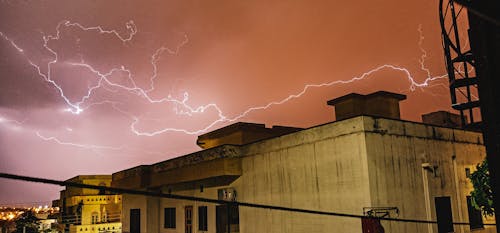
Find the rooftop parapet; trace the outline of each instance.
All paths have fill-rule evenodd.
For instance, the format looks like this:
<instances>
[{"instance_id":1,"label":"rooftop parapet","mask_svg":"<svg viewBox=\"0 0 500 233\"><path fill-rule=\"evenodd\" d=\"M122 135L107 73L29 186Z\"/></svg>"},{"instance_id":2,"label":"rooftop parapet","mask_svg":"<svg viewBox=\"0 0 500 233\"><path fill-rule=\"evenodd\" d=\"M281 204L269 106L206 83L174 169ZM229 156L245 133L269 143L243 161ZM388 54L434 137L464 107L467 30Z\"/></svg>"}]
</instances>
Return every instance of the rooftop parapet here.
<instances>
[{"instance_id":1,"label":"rooftop parapet","mask_svg":"<svg viewBox=\"0 0 500 233\"><path fill-rule=\"evenodd\" d=\"M210 132L199 136L197 140L197 145L204 149L207 149L226 144L238 145L242 145L265 139L279 136L293 132L299 131L303 129L301 128L281 126L274 126L270 128L266 128L264 124L241 122L237 123L233 124Z\"/></svg>"}]
</instances>

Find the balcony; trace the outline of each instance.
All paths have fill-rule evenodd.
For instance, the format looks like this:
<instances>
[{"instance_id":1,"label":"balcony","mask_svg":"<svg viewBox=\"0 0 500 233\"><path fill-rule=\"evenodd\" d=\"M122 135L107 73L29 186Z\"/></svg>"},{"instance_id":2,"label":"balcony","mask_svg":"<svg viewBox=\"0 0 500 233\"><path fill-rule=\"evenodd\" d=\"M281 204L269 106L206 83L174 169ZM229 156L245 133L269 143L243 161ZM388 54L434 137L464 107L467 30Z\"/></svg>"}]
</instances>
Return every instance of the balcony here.
<instances>
[{"instance_id":1,"label":"balcony","mask_svg":"<svg viewBox=\"0 0 500 233\"><path fill-rule=\"evenodd\" d=\"M95 233L122 232L122 224L121 222L117 222L115 223L104 223L98 224L78 225L71 225L69 229L69 233Z\"/></svg>"}]
</instances>

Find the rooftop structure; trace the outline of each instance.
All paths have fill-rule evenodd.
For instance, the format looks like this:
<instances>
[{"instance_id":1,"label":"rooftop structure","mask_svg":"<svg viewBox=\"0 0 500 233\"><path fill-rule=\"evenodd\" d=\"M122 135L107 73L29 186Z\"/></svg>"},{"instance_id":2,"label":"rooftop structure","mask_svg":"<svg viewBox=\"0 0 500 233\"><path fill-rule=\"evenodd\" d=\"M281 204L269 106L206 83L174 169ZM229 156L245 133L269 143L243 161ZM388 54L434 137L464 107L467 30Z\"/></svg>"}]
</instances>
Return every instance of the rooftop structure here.
<instances>
[{"instance_id":1,"label":"rooftop structure","mask_svg":"<svg viewBox=\"0 0 500 233\"><path fill-rule=\"evenodd\" d=\"M229 140L224 136L258 127L262 131L263 125L243 123L232 125L201 136L198 141L215 140L206 144L208 149L150 165L141 166L113 173L113 185L188 196L324 211L356 214L377 213L378 208L389 209L388 216L408 219L435 220L439 214L452 214L455 222L472 222L471 227L461 226L460 232L492 232L494 228L484 226L483 222L493 221L484 218L472 208L469 193L473 188L466 177L485 156L481 133L433 124L405 121L400 119L398 102L405 99L404 95L385 92L379 92L368 95L353 94L327 102L336 108L337 121L305 129L295 129L291 132L245 142ZM228 228L233 232L326 232L332 229L342 232L361 232L363 226L358 219L329 217L234 206L229 207L209 203L131 195L123 195L123 231L132 233L141 232L227 232ZM386 232L437 232L436 225L382 222ZM380 110L373 107L383 105ZM446 208L451 213L443 213Z\"/></svg>"},{"instance_id":2,"label":"rooftop structure","mask_svg":"<svg viewBox=\"0 0 500 233\"><path fill-rule=\"evenodd\" d=\"M383 91L379 91L366 95L364 95L353 93L333 99L328 101L327 104L335 107L335 112L336 120L341 120L363 115L375 116L396 119L400 119L400 113L399 102L406 99L405 95Z\"/></svg>"},{"instance_id":3,"label":"rooftop structure","mask_svg":"<svg viewBox=\"0 0 500 233\"><path fill-rule=\"evenodd\" d=\"M270 128L266 128L264 124L249 123L243 122L239 122L210 132L199 136L197 141L197 145L204 149L207 149L226 144L241 145L282 135L301 130L301 128L280 126L274 126Z\"/></svg>"}]
</instances>

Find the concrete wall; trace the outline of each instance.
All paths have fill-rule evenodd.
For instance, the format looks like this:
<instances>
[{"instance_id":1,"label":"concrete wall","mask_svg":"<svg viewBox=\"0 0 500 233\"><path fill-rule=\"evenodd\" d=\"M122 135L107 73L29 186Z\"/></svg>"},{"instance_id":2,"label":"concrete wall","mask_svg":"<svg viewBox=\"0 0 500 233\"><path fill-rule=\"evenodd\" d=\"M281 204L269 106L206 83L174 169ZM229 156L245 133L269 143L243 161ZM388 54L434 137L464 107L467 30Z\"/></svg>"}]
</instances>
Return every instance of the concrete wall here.
<instances>
[{"instance_id":1,"label":"concrete wall","mask_svg":"<svg viewBox=\"0 0 500 233\"><path fill-rule=\"evenodd\" d=\"M434 197L447 196L451 198L453 217L454 222L469 222L466 198L472 189L471 185L465 174L465 168L472 168L485 158L485 151L482 145L482 135L478 133L446 128L433 127L415 123L364 117L370 183L371 207L398 207L400 216L390 216L400 218L436 220ZM382 222L387 232L437 232L437 225ZM455 226L455 232L470 232L469 226ZM491 227L484 230L475 230L475 232L492 232ZM422 168L429 165L433 168Z\"/></svg>"},{"instance_id":2,"label":"concrete wall","mask_svg":"<svg viewBox=\"0 0 500 233\"><path fill-rule=\"evenodd\" d=\"M130 232L130 209L140 209L140 221L141 225L140 230L141 233L156 233L159 231L160 223L162 226L162 222L159 221L159 207L160 199L155 197L150 197L138 195L123 194L122 215L122 228L124 233Z\"/></svg>"},{"instance_id":3,"label":"concrete wall","mask_svg":"<svg viewBox=\"0 0 500 233\"><path fill-rule=\"evenodd\" d=\"M246 155L242 160L242 176L233 185L237 189L239 201L297 208L348 213L362 214L362 207L370 203L368 180L368 174L362 118L354 118L345 121L329 124L257 143L248 146ZM240 208L240 232L327 232L334 229L338 232L361 232L361 223L359 219L340 218L247 208Z\"/></svg>"},{"instance_id":4,"label":"concrete wall","mask_svg":"<svg viewBox=\"0 0 500 233\"><path fill-rule=\"evenodd\" d=\"M185 206L193 206L192 221L192 233L216 233L216 204L207 203L203 202L189 201L169 199L161 199L160 210L160 233L172 233L185 232ZM217 199L217 189L222 187L216 188L204 188L202 193L200 190L201 189L172 192L172 194L182 195L187 196L192 196L206 198ZM176 207L176 229L168 228L164 228L164 208L171 208ZM198 206L207 206L207 223L208 231L200 231L198 223ZM168 192L165 189L164 192Z\"/></svg>"},{"instance_id":5,"label":"concrete wall","mask_svg":"<svg viewBox=\"0 0 500 233\"><path fill-rule=\"evenodd\" d=\"M485 155L481 135L477 133L429 126L417 123L361 116L315 127L287 135L242 146L235 156L241 159L241 176L229 185L210 188L173 191L164 186L162 192L176 194L217 199L217 189L228 187L236 189L238 201L296 208L363 215L363 207L398 207L399 215L391 213L391 217L436 220L434 197L447 196L451 197L454 222L468 222L466 197L472 188L465 175L465 168L473 169L474 165L481 162ZM303 214L271 210L240 207L239 212L240 221L239 232L243 233L264 232L274 233L345 232L361 232L361 219ZM185 233L184 206L193 206L193 232L198 232L198 205L208 206L208 233L215 233L216 226L215 211L217 205L204 203L166 199L156 200L126 194L123 198L123 230L128 233L130 208L141 208L141 232ZM416 223L396 223L381 221L387 232L437 232L436 226ZM164 229L164 208L176 207L176 229ZM470 232L469 227L455 227L455 232ZM492 232L493 228L487 228L476 232ZM423 168L422 164L427 164L434 172Z\"/></svg>"}]
</instances>

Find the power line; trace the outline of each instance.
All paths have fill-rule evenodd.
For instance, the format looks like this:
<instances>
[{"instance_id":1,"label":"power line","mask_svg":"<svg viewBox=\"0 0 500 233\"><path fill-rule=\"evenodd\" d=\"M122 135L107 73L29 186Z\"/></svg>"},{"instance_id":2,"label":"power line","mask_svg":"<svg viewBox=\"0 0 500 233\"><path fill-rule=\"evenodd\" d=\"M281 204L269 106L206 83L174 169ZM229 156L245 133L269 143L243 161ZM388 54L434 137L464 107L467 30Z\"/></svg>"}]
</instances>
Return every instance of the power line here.
<instances>
[{"instance_id":1,"label":"power line","mask_svg":"<svg viewBox=\"0 0 500 233\"><path fill-rule=\"evenodd\" d=\"M162 193L160 190L155 192L120 188L99 186L65 181L61 181L43 178L24 176L6 173L0 173L0 178L2 178L32 182L50 184L56 185L83 188L94 189L102 191L107 191L112 193L129 194L175 199L210 203L226 205L234 205L255 208L276 210L312 214L353 218L367 218L367 216L361 215L344 213L313 210L295 208L278 206L266 205L253 203L233 201L229 201L181 195ZM370 217L386 221L429 224L437 224L437 221L424 220L408 219L392 218ZM454 225L470 225L470 223L464 222L455 222ZM497 225L495 224L483 224L486 225Z\"/></svg>"}]
</instances>

